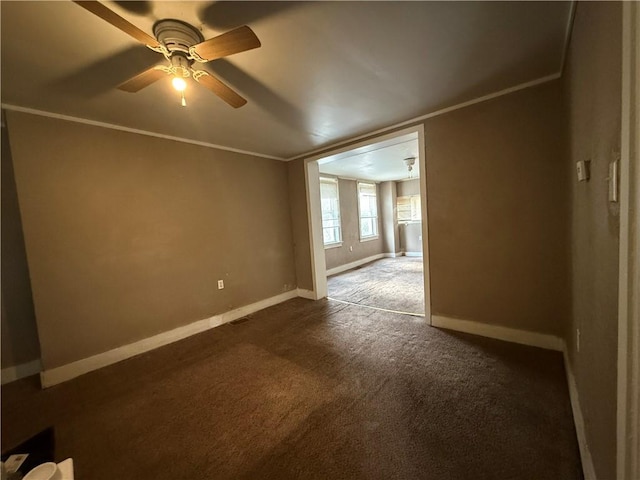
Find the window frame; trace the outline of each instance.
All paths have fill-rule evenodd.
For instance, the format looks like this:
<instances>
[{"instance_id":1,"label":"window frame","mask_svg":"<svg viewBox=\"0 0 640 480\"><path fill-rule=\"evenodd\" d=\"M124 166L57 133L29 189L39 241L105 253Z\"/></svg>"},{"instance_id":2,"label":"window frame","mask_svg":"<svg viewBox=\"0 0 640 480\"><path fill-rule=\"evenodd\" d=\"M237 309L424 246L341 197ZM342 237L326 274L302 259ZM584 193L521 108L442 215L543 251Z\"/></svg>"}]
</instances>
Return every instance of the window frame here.
<instances>
[{"instance_id":1,"label":"window frame","mask_svg":"<svg viewBox=\"0 0 640 480\"><path fill-rule=\"evenodd\" d=\"M321 214L323 245L325 249L327 249L339 247L343 245L342 229L342 222L340 198L339 178L331 177L319 176L320 196ZM337 226L325 227L325 220L322 214L322 183L335 185L337 208ZM326 243L324 239L324 231L328 228L337 229L339 240ZM336 221L334 217L333 221Z\"/></svg>"},{"instance_id":2,"label":"window frame","mask_svg":"<svg viewBox=\"0 0 640 480\"><path fill-rule=\"evenodd\" d=\"M368 181L357 181L357 186L356 191L357 195L358 215L358 224L359 238L360 242L364 242L379 239L379 216L378 199L379 199L377 183ZM374 201L375 211L375 216L369 217L363 217L362 213L361 196L361 185L371 186L373 186L375 202ZM362 229L362 222L363 218L376 220L371 224L375 230L375 233L371 235L363 236Z\"/></svg>"},{"instance_id":3,"label":"window frame","mask_svg":"<svg viewBox=\"0 0 640 480\"><path fill-rule=\"evenodd\" d=\"M396 221L400 224L420 223L422 221L421 206L421 199L419 194L414 194L410 195L404 195L396 197ZM400 218L400 204L402 200L403 204L405 201L409 203L407 205L409 212L409 218Z\"/></svg>"}]
</instances>

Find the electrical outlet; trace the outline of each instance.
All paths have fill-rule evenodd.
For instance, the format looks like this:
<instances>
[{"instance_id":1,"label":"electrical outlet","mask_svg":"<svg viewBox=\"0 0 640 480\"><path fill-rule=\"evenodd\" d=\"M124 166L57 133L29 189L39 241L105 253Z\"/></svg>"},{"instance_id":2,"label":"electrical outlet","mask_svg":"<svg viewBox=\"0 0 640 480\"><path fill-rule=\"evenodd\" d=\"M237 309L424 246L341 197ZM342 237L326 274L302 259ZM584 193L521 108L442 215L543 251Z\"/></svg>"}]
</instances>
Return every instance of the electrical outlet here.
<instances>
[{"instance_id":1,"label":"electrical outlet","mask_svg":"<svg viewBox=\"0 0 640 480\"><path fill-rule=\"evenodd\" d=\"M6 473L13 473L17 472L20 467L25 460L28 456L28 454L13 454L9 458L5 460L4 467L3 467Z\"/></svg>"},{"instance_id":2,"label":"electrical outlet","mask_svg":"<svg viewBox=\"0 0 640 480\"><path fill-rule=\"evenodd\" d=\"M576 329L576 346L577 352L580 352L580 328Z\"/></svg>"},{"instance_id":3,"label":"electrical outlet","mask_svg":"<svg viewBox=\"0 0 640 480\"><path fill-rule=\"evenodd\" d=\"M350 252L353 252L353 246L350 246L349 248Z\"/></svg>"},{"instance_id":4,"label":"electrical outlet","mask_svg":"<svg viewBox=\"0 0 640 480\"><path fill-rule=\"evenodd\" d=\"M218 280L218 289L224 289L224 281L222 280Z\"/></svg>"}]
</instances>

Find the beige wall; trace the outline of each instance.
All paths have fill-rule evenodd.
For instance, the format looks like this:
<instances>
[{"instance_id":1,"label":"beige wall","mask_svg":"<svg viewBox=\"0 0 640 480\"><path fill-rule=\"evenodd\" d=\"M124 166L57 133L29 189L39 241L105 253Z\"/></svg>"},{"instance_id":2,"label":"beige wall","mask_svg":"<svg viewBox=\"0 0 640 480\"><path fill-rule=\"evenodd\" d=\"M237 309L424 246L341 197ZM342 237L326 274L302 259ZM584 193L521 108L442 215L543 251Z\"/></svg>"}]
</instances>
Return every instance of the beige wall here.
<instances>
[{"instance_id":1,"label":"beige wall","mask_svg":"<svg viewBox=\"0 0 640 480\"><path fill-rule=\"evenodd\" d=\"M400 253L400 248L399 229L397 219L397 184L393 181L380 182L379 188L380 196L381 213L380 217L381 221L381 234L383 242L383 253Z\"/></svg>"},{"instance_id":2,"label":"beige wall","mask_svg":"<svg viewBox=\"0 0 640 480\"><path fill-rule=\"evenodd\" d=\"M117 131L9 111L8 124L43 362L47 370L296 288L296 283L286 163ZM217 290L217 279L224 279L225 290Z\"/></svg>"},{"instance_id":3,"label":"beige wall","mask_svg":"<svg viewBox=\"0 0 640 480\"><path fill-rule=\"evenodd\" d=\"M567 181L564 171L559 82L553 82L504 96L427 120L425 124L426 142L428 209L431 274L432 313L436 314L543 333L562 334L568 313L567 270Z\"/></svg>"},{"instance_id":4,"label":"beige wall","mask_svg":"<svg viewBox=\"0 0 640 480\"><path fill-rule=\"evenodd\" d=\"M420 221L416 223L404 223L399 227L400 233L400 244L402 252L417 253L422 253L422 225ZM397 182L398 197L402 196L421 195L420 188L420 179L413 179L404 181Z\"/></svg>"},{"instance_id":5,"label":"beige wall","mask_svg":"<svg viewBox=\"0 0 640 480\"><path fill-rule=\"evenodd\" d=\"M378 228L379 234L377 239L360 242L357 185L357 181L351 180L339 179L339 192L342 235L342 246L325 249L326 268L330 269L378 254L383 253L383 244L380 217L381 208L379 187L377 188L378 212Z\"/></svg>"},{"instance_id":6,"label":"beige wall","mask_svg":"<svg viewBox=\"0 0 640 480\"><path fill-rule=\"evenodd\" d=\"M302 160L288 162L287 166L288 170L288 182L294 251L297 285L299 289L313 290L313 283L311 265L311 256L309 230L309 220L307 208L306 185L304 163Z\"/></svg>"},{"instance_id":7,"label":"beige wall","mask_svg":"<svg viewBox=\"0 0 640 480\"><path fill-rule=\"evenodd\" d=\"M396 182L397 188L397 196L421 195L420 188L420 180L416 178L416 179L400 181Z\"/></svg>"},{"instance_id":8,"label":"beige wall","mask_svg":"<svg viewBox=\"0 0 640 480\"><path fill-rule=\"evenodd\" d=\"M618 2L580 2L577 7L564 82L568 132L568 156L566 167L570 182L571 220L571 272L572 320L566 334L569 357L575 377L585 423L587 440L592 456L597 479L615 479L616 443L617 305L619 226L619 205L608 202L607 176L609 163L613 158L612 152L620 150L621 93L621 6ZM577 182L574 163L580 160L591 160L591 179L587 182ZM577 351L576 329L580 329L580 352Z\"/></svg>"},{"instance_id":9,"label":"beige wall","mask_svg":"<svg viewBox=\"0 0 640 480\"><path fill-rule=\"evenodd\" d=\"M20 215L11 154L7 132L3 125L2 129L1 178L1 227L1 284L2 288L1 299L1 367L5 368L20 365L40 358L40 354L31 289L25 251L22 224Z\"/></svg>"},{"instance_id":10,"label":"beige wall","mask_svg":"<svg viewBox=\"0 0 640 480\"><path fill-rule=\"evenodd\" d=\"M568 183L565 172L560 81L555 81L500 97L427 120L425 126L427 182L432 310L434 314L543 333L562 335L569 313L568 288L568 200L567 195Z\"/></svg>"}]
</instances>

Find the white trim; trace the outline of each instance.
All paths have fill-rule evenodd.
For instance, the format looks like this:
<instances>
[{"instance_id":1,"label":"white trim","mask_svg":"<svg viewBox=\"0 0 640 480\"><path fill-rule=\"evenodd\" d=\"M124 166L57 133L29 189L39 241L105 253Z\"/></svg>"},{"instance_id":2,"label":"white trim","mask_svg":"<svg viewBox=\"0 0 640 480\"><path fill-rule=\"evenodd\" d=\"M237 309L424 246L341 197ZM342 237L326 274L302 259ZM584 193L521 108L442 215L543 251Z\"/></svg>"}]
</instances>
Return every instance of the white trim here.
<instances>
[{"instance_id":1,"label":"white trim","mask_svg":"<svg viewBox=\"0 0 640 480\"><path fill-rule=\"evenodd\" d=\"M423 262L423 281L424 301L425 315L431 325L431 307L430 270L429 251L428 206L427 171L425 132L424 124L420 124L417 128L420 155L419 156L421 174L419 178L421 206L422 238Z\"/></svg>"},{"instance_id":2,"label":"white trim","mask_svg":"<svg viewBox=\"0 0 640 480\"><path fill-rule=\"evenodd\" d=\"M345 264L326 270L326 275L329 276L349 270L385 257L388 255L381 253Z\"/></svg>"},{"instance_id":3,"label":"white trim","mask_svg":"<svg viewBox=\"0 0 640 480\"><path fill-rule=\"evenodd\" d=\"M315 162L304 162L305 174L305 182L308 222L309 242L313 290L315 299L323 298L327 296L326 268L326 261L323 238L321 210L321 200L319 176L319 164Z\"/></svg>"},{"instance_id":4,"label":"white trim","mask_svg":"<svg viewBox=\"0 0 640 480\"><path fill-rule=\"evenodd\" d=\"M312 300L316 300L314 292L310 290L297 288L296 292L298 297L299 297Z\"/></svg>"},{"instance_id":5,"label":"white trim","mask_svg":"<svg viewBox=\"0 0 640 480\"><path fill-rule=\"evenodd\" d=\"M168 135L158 133L145 130L137 129L114 124L61 114L8 104L2 103L1 106L3 109L36 115L51 118L78 123L137 134L169 140L211 148L221 150L275 160L286 161L285 159L280 157L223 146L221 145Z\"/></svg>"},{"instance_id":6,"label":"white trim","mask_svg":"<svg viewBox=\"0 0 640 480\"><path fill-rule=\"evenodd\" d=\"M570 44L571 35L573 28L574 23L577 0L571 1L569 15L565 29L565 37L560 65L561 76L564 72L567 58Z\"/></svg>"},{"instance_id":7,"label":"white trim","mask_svg":"<svg viewBox=\"0 0 640 480\"><path fill-rule=\"evenodd\" d=\"M568 357L568 350L564 341L562 350L565 369L573 417L580 454L584 480L596 480L595 471L591 454L588 446L584 419L581 409L576 381Z\"/></svg>"},{"instance_id":8,"label":"white trim","mask_svg":"<svg viewBox=\"0 0 640 480\"><path fill-rule=\"evenodd\" d=\"M319 167L317 161L327 156L344 152L373 143L384 141L412 133L418 136L422 172L427 172L425 156L426 152L424 128L424 124L418 124L374 138L368 138L357 143L344 146L334 152L328 152L305 159L305 183L307 195L307 211L309 222L310 255L313 286L316 298L323 298L327 296L327 279L326 264L324 248L319 247L322 243L320 195L319 190ZM424 300L425 316L430 322L431 314L430 267L428 260L429 243L428 238L427 196L426 175L420 175L420 190L422 205L422 223Z\"/></svg>"},{"instance_id":9,"label":"white trim","mask_svg":"<svg viewBox=\"0 0 640 480\"><path fill-rule=\"evenodd\" d=\"M2 385L30 376L35 375L41 372L42 368L41 359L37 359L32 361L14 366L8 367L1 370L0 375Z\"/></svg>"},{"instance_id":10,"label":"white trim","mask_svg":"<svg viewBox=\"0 0 640 480\"><path fill-rule=\"evenodd\" d=\"M110 365L143 353L177 341L219 326L266 308L297 297L299 294L299 290L293 290L205 319L126 345L52 369L41 371L41 382L43 388L49 387L58 384L94 370Z\"/></svg>"},{"instance_id":11,"label":"white trim","mask_svg":"<svg viewBox=\"0 0 640 480\"><path fill-rule=\"evenodd\" d=\"M595 471L591 455L586 439L585 425L579 400L578 392L575 380L568 357L568 352L564 340L557 336L499 326L491 325L479 322L451 318L437 315L432 315L432 326L473 334L520 344L562 352L576 434L579 446L582 467L585 480L596 480Z\"/></svg>"},{"instance_id":12,"label":"white trim","mask_svg":"<svg viewBox=\"0 0 640 480\"><path fill-rule=\"evenodd\" d=\"M409 257L423 257L423 253L421 252L404 252L403 255Z\"/></svg>"},{"instance_id":13,"label":"white trim","mask_svg":"<svg viewBox=\"0 0 640 480\"><path fill-rule=\"evenodd\" d=\"M403 256L403 253L401 252L386 252L388 253L384 253L384 257L387 258L395 258Z\"/></svg>"},{"instance_id":14,"label":"white trim","mask_svg":"<svg viewBox=\"0 0 640 480\"><path fill-rule=\"evenodd\" d=\"M486 101L521 90L543 84L560 78L562 73L558 72L538 79L527 82L496 92L479 97L475 99L448 107L386 127L378 130L345 140L285 159L285 161L291 161L310 156L307 160L314 160L346 151L357 148L357 145L349 145L353 142L364 139L368 139L367 144L373 142L372 137L386 133L391 130L416 123L431 118ZM394 132L394 136L399 132ZM346 145L350 146L343 148Z\"/></svg>"},{"instance_id":15,"label":"white trim","mask_svg":"<svg viewBox=\"0 0 640 480\"><path fill-rule=\"evenodd\" d=\"M563 351L563 340L557 336L496 325L492 325L480 322L459 319L436 315L431 315L432 326L452 330L468 333L515 343L557 351Z\"/></svg>"},{"instance_id":16,"label":"white trim","mask_svg":"<svg viewBox=\"0 0 640 480\"><path fill-rule=\"evenodd\" d=\"M617 444L616 475L619 480L634 480L640 478L640 253L640 156L640 47L640 9L636 2L624 2L623 7L622 24L622 89L620 183L620 226L618 304L617 412Z\"/></svg>"}]
</instances>

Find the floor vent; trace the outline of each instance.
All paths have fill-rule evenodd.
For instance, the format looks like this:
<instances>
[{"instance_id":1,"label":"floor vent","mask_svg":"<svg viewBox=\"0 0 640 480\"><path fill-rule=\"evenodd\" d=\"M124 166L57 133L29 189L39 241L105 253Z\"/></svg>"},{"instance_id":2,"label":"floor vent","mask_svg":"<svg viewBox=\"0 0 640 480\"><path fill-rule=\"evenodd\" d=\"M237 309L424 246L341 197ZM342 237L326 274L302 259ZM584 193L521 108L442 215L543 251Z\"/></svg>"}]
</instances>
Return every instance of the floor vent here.
<instances>
[{"instance_id":1,"label":"floor vent","mask_svg":"<svg viewBox=\"0 0 640 480\"><path fill-rule=\"evenodd\" d=\"M250 316L246 316L229 322L229 324L234 325L245 323L251 319Z\"/></svg>"}]
</instances>

